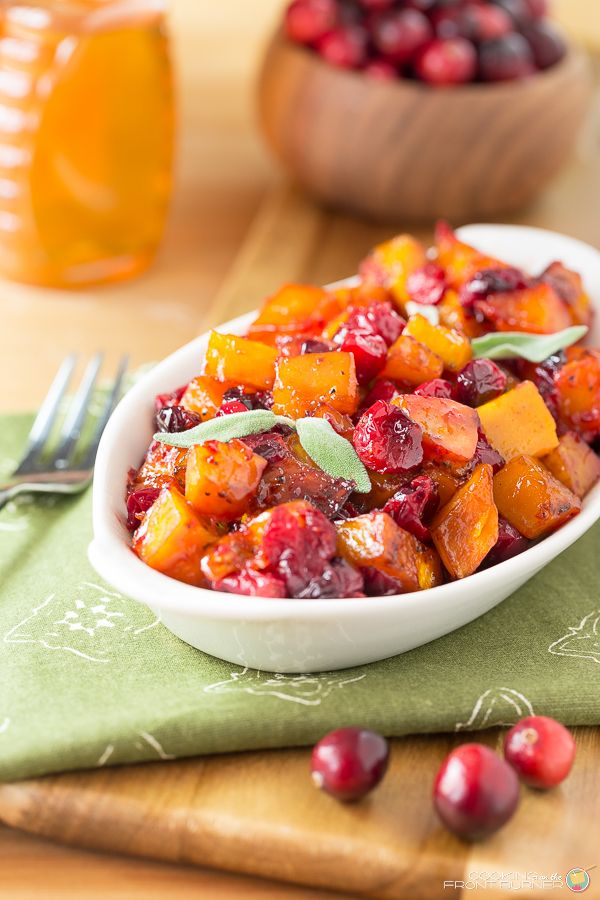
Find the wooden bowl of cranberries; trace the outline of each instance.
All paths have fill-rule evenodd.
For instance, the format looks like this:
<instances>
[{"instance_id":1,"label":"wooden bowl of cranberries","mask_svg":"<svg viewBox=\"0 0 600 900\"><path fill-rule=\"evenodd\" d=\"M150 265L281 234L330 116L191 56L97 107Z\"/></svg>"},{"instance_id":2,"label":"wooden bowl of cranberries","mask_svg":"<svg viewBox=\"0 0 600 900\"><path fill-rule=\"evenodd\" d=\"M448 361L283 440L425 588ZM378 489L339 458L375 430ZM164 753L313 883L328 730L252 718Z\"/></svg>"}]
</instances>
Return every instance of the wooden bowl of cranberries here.
<instances>
[{"instance_id":1,"label":"wooden bowl of cranberries","mask_svg":"<svg viewBox=\"0 0 600 900\"><path fill-rule=\"evenodd\" d=\"M293 0L267 51L259 80L260 121L269 146L298 181L325 203L381 220L484 219L524 207L540 192L571 154L591 96L589 65L583 53L569 44L548 16L548 0Z\"/></svg>"}]
</instances>

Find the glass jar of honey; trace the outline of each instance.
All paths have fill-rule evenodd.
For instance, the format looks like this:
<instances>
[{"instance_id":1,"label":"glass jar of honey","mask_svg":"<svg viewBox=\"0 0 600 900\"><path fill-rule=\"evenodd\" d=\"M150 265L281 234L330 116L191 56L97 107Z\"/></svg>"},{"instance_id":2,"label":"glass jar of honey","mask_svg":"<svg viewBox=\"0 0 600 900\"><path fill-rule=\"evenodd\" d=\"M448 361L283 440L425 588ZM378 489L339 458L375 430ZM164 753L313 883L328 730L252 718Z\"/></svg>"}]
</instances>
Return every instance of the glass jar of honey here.
<instances>
[{"instance_id":1,"label":"glass jar of honey","mask_svg":"<svg viewBox=\"0 0 600 900\"><path fill-rule=\"evenodd\" d=\"M173 89L163 0L42 0L38 2L3 1L0 6L0 276L41 285L76 288L82 285L115 281L135 275L151 262L162 236L171 186L173 139Z\"/></svg>"}]
</instances>

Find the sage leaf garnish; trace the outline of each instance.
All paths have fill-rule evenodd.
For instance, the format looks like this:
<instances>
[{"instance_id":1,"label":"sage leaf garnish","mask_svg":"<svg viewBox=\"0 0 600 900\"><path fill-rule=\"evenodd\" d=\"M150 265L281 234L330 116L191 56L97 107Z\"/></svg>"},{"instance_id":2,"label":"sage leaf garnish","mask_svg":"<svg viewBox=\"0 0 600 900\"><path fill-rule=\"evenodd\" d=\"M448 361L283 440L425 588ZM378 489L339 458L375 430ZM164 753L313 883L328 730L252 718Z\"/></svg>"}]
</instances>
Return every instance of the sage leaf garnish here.
<instances>
[{"instance_id":1,"label":"sage leaf garnish","mask_svg":"<svg viewBox=\"0 0 600 900\"><path fill-rule=\"evenodd\" d=\"M177 433L164 433L160 432L154 435L155 440L180 448L187 448L213 440L221 442L227 442L233 439L271 430L276 424L283 424L294 428L294 421L284 416L277 415L269 410L258 409L221 416L208 420L188 430Z\"/></svg>"},{"instance_id":2,"label":"sage leaf garnish","mask_svg":"<svg viewBox=\"0 0 600 900\"><path fill-rule=\"evenodd\" d=\"M368 493L371 489L371 484L367 471L350 442L336 432L327 420L319 417L309 417L298 419L295 424L301 445L310 458L324 471L331 476L353 481L359 493Z\"/></svg>"},{"instance_id":3,"label":"sage leaf garnish","mask_svg":"<svg viewBox=\"0 0 600 900\"><path fill-rule=\"evenodd\" d=\"M491 333L471 340L474 358L503 359L523 358L534 363L541 362L561 350L574 344L586 335L589 329L585 326L573 326L556 333L543 335L518 332Z\"/></svg>"}]
</instances>

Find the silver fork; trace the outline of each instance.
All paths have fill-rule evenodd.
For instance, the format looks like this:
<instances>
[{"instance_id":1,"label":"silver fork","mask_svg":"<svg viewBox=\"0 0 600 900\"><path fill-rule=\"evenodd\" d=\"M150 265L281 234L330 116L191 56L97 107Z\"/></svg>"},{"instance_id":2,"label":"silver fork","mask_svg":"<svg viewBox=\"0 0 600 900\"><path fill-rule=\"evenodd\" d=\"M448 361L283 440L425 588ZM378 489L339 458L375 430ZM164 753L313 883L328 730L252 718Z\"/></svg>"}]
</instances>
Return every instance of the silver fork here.
<instances>
[{"instance_id":1,"label":"silver fork","mask_svg":"<svg viewBox=\"0 0 600 900\"><path fill-rule=\"evenodd\" d=\"M105 404L90 441L80 454L82 429L85 422L103 359L103 353L97 353L87 366L80 384L67 409L57 445L49 457L45 451L49 437L57 420L62 401L66 394L78 357L73 353L63 361L39 410L30 432L24 454L7 485L0 487L0 509L11 499L21 493L75 494L84 490L91 481L98 444L109 417L119 398L128 363L127 355L121 358L111 392Z\"/></svg>"}]
</instances>

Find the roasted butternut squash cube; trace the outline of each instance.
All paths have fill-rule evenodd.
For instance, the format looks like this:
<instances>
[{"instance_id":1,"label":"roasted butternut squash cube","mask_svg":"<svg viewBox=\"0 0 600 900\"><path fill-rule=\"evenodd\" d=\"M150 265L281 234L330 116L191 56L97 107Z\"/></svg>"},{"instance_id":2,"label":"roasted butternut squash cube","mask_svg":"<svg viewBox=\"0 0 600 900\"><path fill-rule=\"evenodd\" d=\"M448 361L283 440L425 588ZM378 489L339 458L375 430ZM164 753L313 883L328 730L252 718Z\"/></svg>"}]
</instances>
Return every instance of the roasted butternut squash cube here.
<instances>
[{"instance_id":1,"label":"roasted butternut squash cube","mask_svg":"<svg viewBox=\"0 0 600 900\"><path fill-rule=\"evenodd\" d=\"M235 520L248 511L249 502L255 494L263 472L267 465L267 460L252 452L241 440L233 440L227 443L208 441L203 444L191 447L188 452L185 482L185 497L198 513L226 520Z\"/></svg>"},{"instance_id":2,"label":"roasted butternut squash cube","mask_svg":"<svg viewBox=\"0 0 600 900\"><path fill-rule=\"evenodd\" d=\"M449 502L436 515L430 527L431 537L444 565L453 578L463 578L475 572L485 557L498 540L498 510L494 501L492 467L485 463L476 467L470 479L460 488Z\"/></svg>"},{"instance_id":3,"label":"roasted butternut squash cube","mask_svg":"<svg viewBox=\"0 0 600 900\"><path fill-rule=\"evenodd\" d=\"M516 456L525 455L540 457L546 455L558 445L558 439L555 422L536 386L531 381L524 381L512 390L482 405L477 408L482 428L489 442L507 461Z\"/></svg>"},{"instance_id":4,"label":"roasted butternut squash cube","mask_svg":"<svg viewBox=\"0 0 600 900\"><path fill-rule=\"evenodd\" d=\"M558 446L548 455L541 460L555 477L578 497L582 499L600 478L600 458L579 435L572 431L560 437Z\"/></svg>"},{"instance_id":5,"label":"roasted butternut squash cube","mask_svg":"<svg viewBox=\"0 0 600 900\"><path fill-rule=\"evenodd\" d=\"M382 286L388 289L401 309L404 310L405 303L410 299L406 287L407 278L414 271L424 266L427 261L426 253L424 245L409 234L402 234L375 247L360 265L359 272L364 285Z\"/></svg>"},{"instance_id":6,"label":"roasted butternut squash cube","mask_svg":"<svg viewBox=\"0 0 600 900\"><path fill-rule=\"evenodd\" d=\"M475 317L469 314L462 303L458 294L454 289L448 289L445 293L443 299L437 307L440 324L446 327L457 331L467 336L472 339L481 335L484 330Z\"/></svg>"},{"instance_id":7,"label":"roasted butternut squash cube","mask_svg":"<svg viewBox=\"0 0 600 900\"><path fill-rule=\"evenodd\" d=\"M489 294L485 299L476 301L476 310L493 324L496 331L516 331L545 334L560 331L573 324L568 308L549 284L543 283L531 287L510 292Z\"/></svg>"},{"instance_id":8,"label":"roasted butternut squash cube","mask_svg":"<svg viewBox=\"0 0 600 900\"><path fill-rule=\"evenodd\" d=\"M565 267L562 263L557 261L548 266L541 276L541 280L551 285L559 296L567 305L574 325L591 325L593 313L590 297L585 290L582 279L580 274Z\"/></svg>"},{"instance_id":9,"label":"roasted butternut squash cube","mask_svg":"<svg viewBox=\"0 0 600 900\"><path fill-rule=\"evenodd\" d=\"M398 406L415 422L420 426L423 432L423 447L426 458L438 462L447 461L458 464L463 464L471 460L477 448L479 419L476 410L449 399L406 394L398 396L391 401L392 405Z\"/></svg>"},{"instance_id":10,"label":"roasted butternut squash cube","mask_svg":"<svg viewBox=\"0 0 600 900\"><path fill-rule=\"evenodd\" d=\"M146 513L132 540L133 550L147 565L175 579L198 586L204 583L204 578L201 572L200 560L207 547L218 539L218 534L209 521L197 515L176 486L172 486L163 489L155 502Z\"/></svg>"},{"instance_id":11,"label":"roasted butternut squash cube","mask_svg":"<svg viewBox=\"0 0 600 900\"><path fill-rule=\"evenodd\" d=\"M403 335L409 335L427 347L442 359L445 368L452 372L459 372L472 358L471 342L467 336L455 330L447 328L441 325L434 325L424 316L418 314L411 317L405 327Z\"/></svg>"},{"instance_id":12,"label":"roasted butternut squash cube","mask_svg":"<svg viewBox=\"0 0 600 900\"><path fill-rule=\"evenodd\" d=\"M210 582L217 582L231 574L240 572L253 556L254 548L249 536L244 531L236 531L226 535L216 543L210 546L208 551L201 560L201 568L203 573Z\"/></svg>"},{"instance_id":13,"label":"roasted butternut squash cube","mask_svg":"<svg viewBox=\"0 0 600 900\"><path fill-rule=\"evenodd\" d=\"M417 555L416 557L418 578L420 589L425 590L440 585L444 583L444 578L442 562L437 550L422 543L417 540Z\"/></svg>"},{"instance_id":14,"label":"roasted butternut squash cube","mask_svg":"<svg viewBox=\"0 0 600 900\"><path fill-rule=\"evenodd\" d=\"M201 375L194 378L189 382L180 402L183 407L199 415L203 421L214 418L223 401L224 395L228 388L232 386L231 382L220 381L208 375Z\"/></svg>"},{"instance_id":15,"label":"roasted butternut squash cube","mask_svg":"<svg viewBox=\"0 0 600 900\"><path fill-rule=\"evenodd\" d=\"M459 240L454 232L446 222L438 222L435 231L435 239L437 251L437 262L445 270L448 283L451 287L458 288L467 282L478 272L485 269L507 268L508 264L480 252L473 247Z\"/></svg>"},{"instance_id":16,"label":"roasted butternut squash cube","mask_svg":"<svg viewBox=\"0 0 600 900\"><path fill-rule=\"evenodd\" d=\"M185 476L186 450L168 445L162 442L153 441L150 446L142 464L135 474L130 478L130 487L135 490L143 488L161 488L175 482L183 489Z\"/></svg>"},{"instance_id":17,"label":"roasted butternut squash cube","mask_svg":"<svg viewBox=\"0 0 600 900\"><path fill-rule=\"evenodd\" d=\"M278 354L276 350L262 343L234 335L227 335L213 331L210 335L205 361L204 374L222 381L231 381L237 384L247 385L259 389L270 389L273 385L275 377L275 366Z\"/></svg>"},{"instance_id":18,"label":"roasted butternut squash cube","mask_svg":"<svg viewBox=\"0 0 600 900\"><path fill-rule=\"evenodd\" d=\"M381 511L374 511L337 524L338 544L338 553L351 563L359 567L369 566L377 569L397 580L406 592L420 590L419 575L417 563L417 539L411 534L398 526L389 515Z\"/></svg>"},{"instance_id":19,"label":"roasted butternut squash cube","mask_svg":"<svg viewBox=\"0 0 600 900\"><path fill-rule=\"evenodd\" d=\"M438 490L440 503L440 507L445 505L455 494L464 482L464 477L461 476L452 463L429 463L424 468L423 473L432 478Z\"/></svg>"},{"instance_id":20,"label":"roasted butternut squash cube","mask_svg":"<svg viewBox=\"0 0 600 900\"><path fill-rule=\"evenodd\" d=\"M555 376L558 412L561 419L569 429L574 430L590 441L600 435L600 353L579 348L570 348L567 354L567 362Z\"/></svg>"},{"instance_id":21,"label":"roasted butternut squash cube","mask_svg":"<svg viewBox=\"0 0 600 900\"><path fill-rule=\"evenodd\" d=\"M351 414L356 411L359 401L359 396L354 357L351 353L338 351L306 354L297 357L280 359L277 368L277 376L273 392L273 412L299 419L326 402L340 413Z\"/></svg>"},{"instance_id":22,"label":"roasted butternut squash cube","mask_svg":"<svg viewBox=\"0 0 600 900\"><path fill-rule=\"evenodd\" d=\"M581 511L581 501L564 485L537 459L525 455L512 458L494 477L494 497L499 511L523 536L532 540L542 537L555 530Z\"/></svg>"},{"instance_id":23,"label":"roasted butternut squash cube","mask_svg":"<svg viewBox=\"0 0 600 900\"><path fill-rule=\"evenodd\" d=\"M441 358L427 346L408 335L402 334L389 349L386 365L378 377L402 382L408 385L417 386L424 382L440 377L443 372L444 364Z\"/></svg>"},{"instance_id":24,"label":"roasted butternut squash cube","mask_svg":"<svg viewBox=\"0 0 600 900\"><path fill-rule=\"evenodd\" d=\"M285 284L275 294L266 300L257 318L250 327L249 336L262 338L271 332L279 334L304 333L309 334L318 333L331 318L339 314L344 307L343 298L320 287L301 284Z\"/></svg>"}]
</instances>

